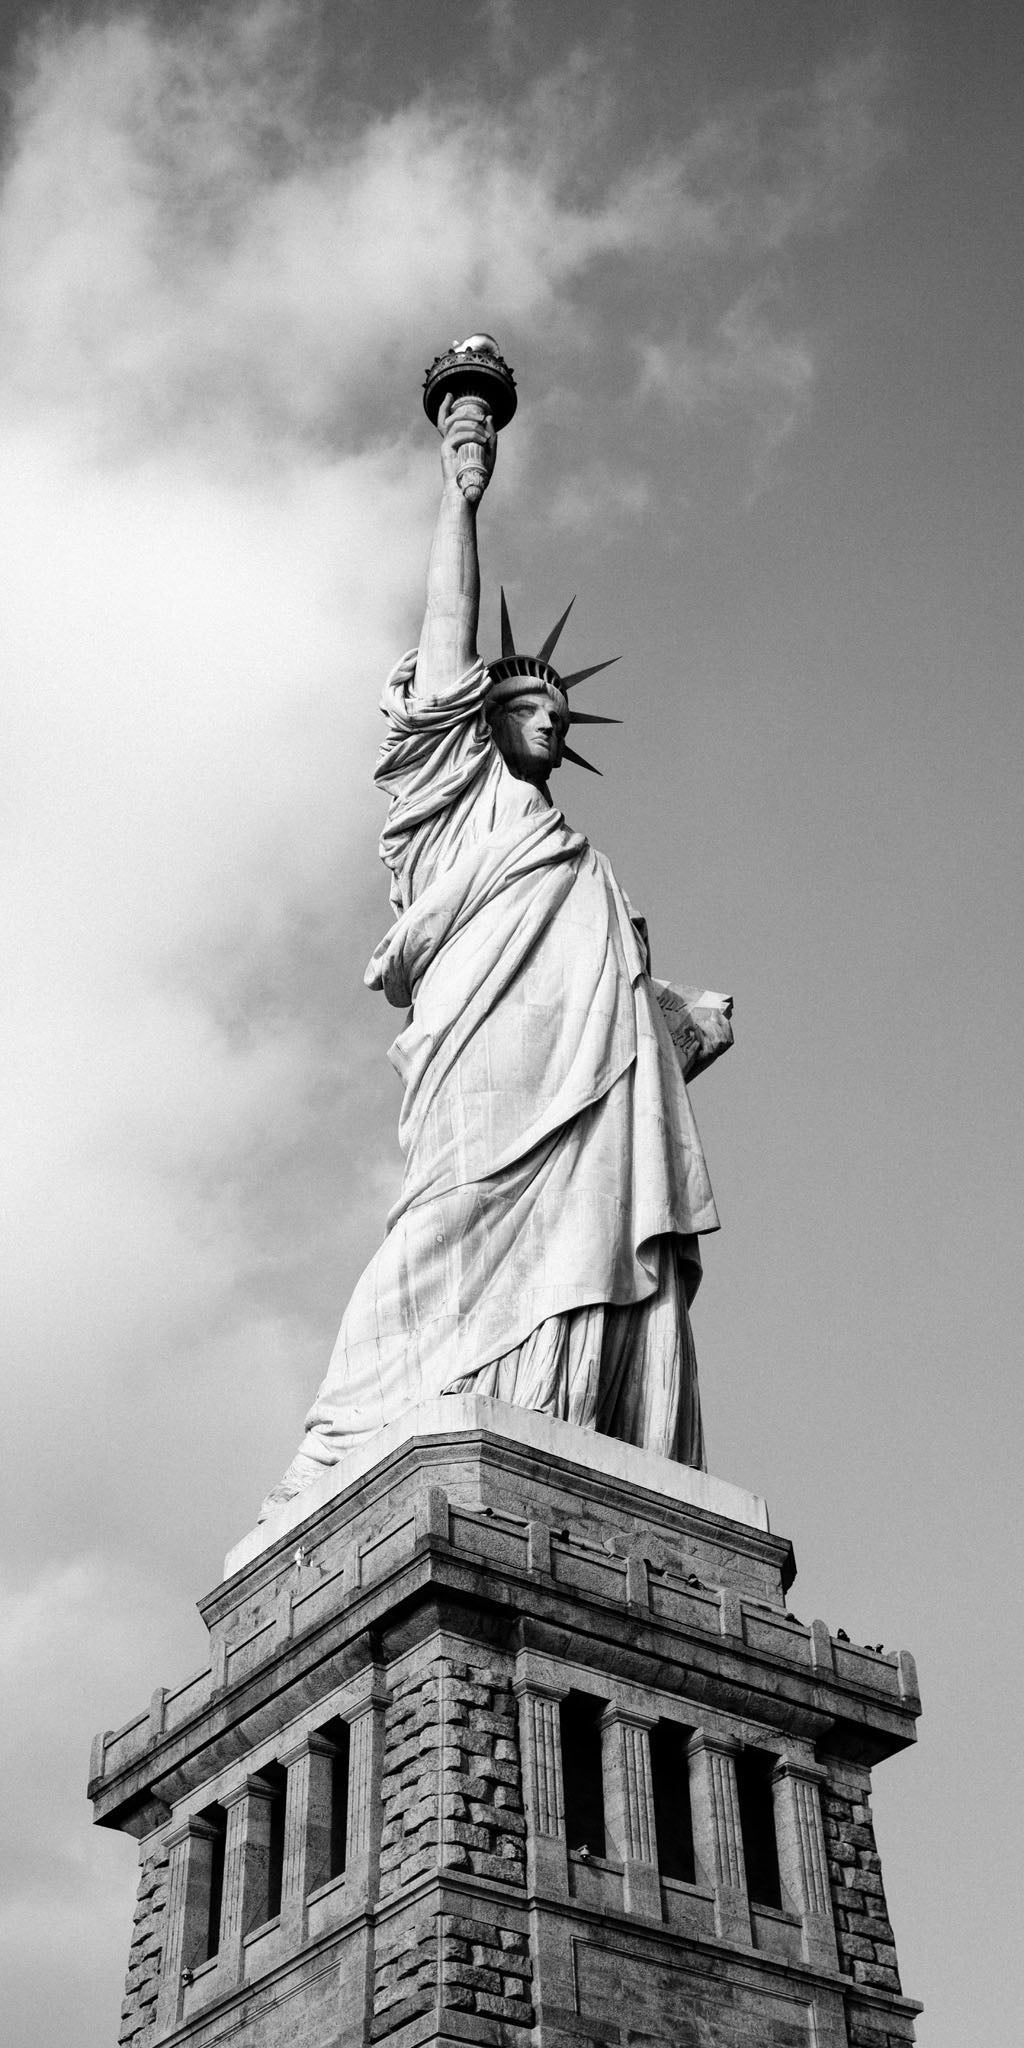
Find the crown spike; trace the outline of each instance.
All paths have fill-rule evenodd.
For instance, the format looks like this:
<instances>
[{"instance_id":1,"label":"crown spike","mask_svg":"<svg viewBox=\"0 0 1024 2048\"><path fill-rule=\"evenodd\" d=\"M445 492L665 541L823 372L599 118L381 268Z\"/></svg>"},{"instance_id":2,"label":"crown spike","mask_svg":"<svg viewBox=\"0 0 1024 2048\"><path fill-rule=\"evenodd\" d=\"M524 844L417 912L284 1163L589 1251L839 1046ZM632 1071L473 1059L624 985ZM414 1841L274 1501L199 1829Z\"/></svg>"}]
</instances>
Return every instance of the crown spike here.
<instances>
[{"instance_id":1,"label":"crown spike","mask_svg":"<svg viewBox=\"0 0 1024 2048\"><path fill-rule=\"evenodd\" d=\"M582 711L569 711L569 723L574 725L582 723L591 724L621 724L622 720L613 717Z\"/></svg>"},{"instance_id":2,"label":"crown spike","mask_svg":"<svg viewBox=\"0 0 1024 2048\"><path fill-rule=\"evenodd\" d=\"M571 762L600 776L602 772L566 744L563 744L562 753L562 758Z\"/></svg>"},{"instance_id":3,"label":"crown spike","mask_svg":"<svg viewBox=\"0 0 1024 2048\"><path fill-rule=\"evenodd\" d=\"M548 662L560 636L575 601L575 594L561 617L551 631L538 652L538 661L543 662Z\"/></svg>"},{"instance_id":4,"label":"crown spike","mask_svg":"<svg viewBox=\"0 0 1024 2048\"><path fill-rule=\"evenodd\" d=\"M562 689L567 691L580 682L585 680L618 661L622 657L611 657L604 661L576 672L569 676L560 678L560 685Z\"/></svg>"},{"instance_id":5,"label":"crown spike","mask_svg":"<svg viewBox=\"0 0 1024 2048\"><path fill-rule=\"evenodd\" d=\"M503 659L515 658L516 650L504 590L501 586L500 601L501 653Z\"/></svg>"}]
</instances>

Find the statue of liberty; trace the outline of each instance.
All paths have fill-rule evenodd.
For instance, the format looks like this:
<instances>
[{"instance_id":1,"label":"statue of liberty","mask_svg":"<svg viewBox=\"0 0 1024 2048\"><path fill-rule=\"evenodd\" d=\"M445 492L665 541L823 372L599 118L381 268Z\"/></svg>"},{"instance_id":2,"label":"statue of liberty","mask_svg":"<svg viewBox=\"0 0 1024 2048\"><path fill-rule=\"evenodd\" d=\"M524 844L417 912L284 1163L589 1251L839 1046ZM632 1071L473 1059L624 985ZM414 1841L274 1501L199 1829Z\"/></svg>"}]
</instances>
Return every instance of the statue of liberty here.
<instances>
[{"instance_id":1,"label":"statue of liberty","mask_svg":"<svg viewBox=\"0 0 1024 2048\"><path fill-rule=\"evenodd\" d=\"M419 646L400 660L383 691L388 726L375 777L391 802L380 845L395 920L374 953L365 980L408 1016L388 1054L405 1086L399 1133L406 1166L382 1245L357 1283L297 1455L263 1512L293 1497L360 1441L409 1408L443 1393L474 1393L534 1409L703 1469L704 1449L689 1308L700 1277L699 1237L719 1223L678 1054L648 969L646 936L608 862L564 816L549 785L563 761L581 759L566 743L570 724L614 722L569 709L569 691L604 664L560 678L550 660L567 613L534 656L517 652L502 593L502 657L486 664L476 651L480 592L476 507L495 462L498 374L515 389L490 337L474 336L438 362L492 357L494 376L475 397L453 376L437 405L443 483ZM718 1050L732 1034L720 1015Z\"/></svg>"}]
</instances>

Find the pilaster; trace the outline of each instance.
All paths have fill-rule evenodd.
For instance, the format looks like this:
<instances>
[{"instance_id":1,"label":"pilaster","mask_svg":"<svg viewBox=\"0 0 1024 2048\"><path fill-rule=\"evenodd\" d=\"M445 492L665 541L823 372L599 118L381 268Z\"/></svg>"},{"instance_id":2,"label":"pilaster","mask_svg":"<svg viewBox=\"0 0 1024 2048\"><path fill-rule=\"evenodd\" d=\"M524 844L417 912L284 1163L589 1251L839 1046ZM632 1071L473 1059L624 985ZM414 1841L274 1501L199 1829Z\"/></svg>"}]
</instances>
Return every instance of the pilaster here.
<instances>
[{"instance_id":1,"label":"pilaster","mask_svg":"<svg viewBox=\"0 0 1024 2048\"><path fill-rule=\"evenodd\" d=\"M199 1817L191 1816L169 1829L163 1840L168 1854L168 1898L159 1995L156 2010L156 2033L158 2037L172 2030L181 2017L185 1978L198 1961L204 1960L210 1917L212 1868L216 1830Z\"/></svg>"},{"instance_id":2,"label":"pilaster","mask_svg":"<svg viewBox=\"0 0 1024 2048\"><path fill-rule=\"evenodd\" d=\"M815 1968L835 1971L838 1963L835 1927L830 1896L820 1787L826 1777L823 1769L812 1762L783 1757L772 1774L773 1803L783 1905L801 1918L804 1959Z\"/></svg>"},{"instance_id":3,"label":"pilaster","mask_svg":"<svg viewBox=\"0 0 1024 2048\"><path fill-rule=\"evenodd\" d=\"M568 1859L562 1770L560 1705L570 1689L547 1682L528 1669L520 1668L513 1683L518 1703L524 1794L528 1826L527 1843L527 1884L530 1891L560 1899L568 1896Z\"/></svg>"},{"instance_id":4,"label":"pilaster","mask_svg":"<svg viewBox=\"0 0 1024 2048\"><path fill-rule=\"evenodd\" d=\"M370 1907L376 1899L379 1881L380 1812L384 1743L384 1717L388 1694L383 1677L374 1666L365 1673L361 1689L347 1710L350 1743L346 1843L346 1889L354 1906Z\"/></svg>"},{"instance_id":5,"label":"pilaster","mask_svg":"<svg viewBox=\"0 0 1024 2048\"><path fill-rule=\"evenodd\" d=\"M259 1776L251 1776L224 1798L227 1820L224 1883L220 1938L220 1968L223 1984L241 1983L244 1972L244 1937L263 1921L270 1861L270 1812L275 1790Z\"/></svg>"},{"instance_id":6,"label":"pilaster","mask_svg":"<svg viewBox=\"0 0 1024 2048\"><path fill-rule=\"evenodd\" d=\"M751 1932L735 1766L736 1744L700 1731L688 1744L695 1858L698 1882L714 1890L716 1929L721 1938L749 1945Z\"/></svg>"},{"instance_id":7,"label":"pilaster","mask_svg":"<svg viewBox=\"0 0 1024 2048\"><path fill-rule=\"evenodd\" d=\"M623 1902L626 1911L645 1919L661 1921L662 1913L650 1748L650 1730L655 1720L612 1704L602 1714L606 1826L614 1856L623 1864Z\"/></svg>"},{"instance_id":8,"label":"pilaster","mask_svg":"<svg viewBox=\"0 0 1024 2048\"><path fill-rule=\"evenodd\" d=\"M286 1942L298 1944L306 1938L309 1894L330 1876L334 1764L336 1752L333 1744L315 1732L306 1732L294 1745L282 1751L280 1760L287 1772L284 1853L282 1879L281 1920Z\"/></svg>"}]
</instances>

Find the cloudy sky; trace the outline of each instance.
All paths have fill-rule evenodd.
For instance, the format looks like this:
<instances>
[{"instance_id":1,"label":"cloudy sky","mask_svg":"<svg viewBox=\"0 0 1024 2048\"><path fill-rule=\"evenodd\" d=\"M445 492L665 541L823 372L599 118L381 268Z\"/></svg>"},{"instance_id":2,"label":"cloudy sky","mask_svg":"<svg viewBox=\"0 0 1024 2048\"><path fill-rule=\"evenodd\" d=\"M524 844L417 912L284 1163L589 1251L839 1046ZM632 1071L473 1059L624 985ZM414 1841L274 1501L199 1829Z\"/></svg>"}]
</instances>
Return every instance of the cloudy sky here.
<instances>
[{"instance_id":1,"label":"cloudy sky","mask_svg":"<svg viewBox=\"0 0 1024 2048\"><path fill-rule=\"evenodd\" d=\"M624 656L586 699L626 718L590 743L604 780L567 768L558 793L649 916L658 973L735 992L738 1046L694 1091L722 1216L695 1317L712 1470L761 1492L797 1550L796 1612L918 1654L927 1711L920 1749L878 1772L877 1822L906 1990L927 2000L923 2048L1012 2036L1017 1829L1010 1830L1022 1653L1012 1538L1018 1517L1023 949L1020 928L1021 21L1016 0L622 0L308 0L140 6L8 3L0 12L0 642L3 652L5 1354L3 1956L18 2048L104 2048L115 2037L134 1888L134 1844L90 1829L84 1791L90 1740L206 1661L196 1602L290 1456L347 1298L397 1186L397 1082L384 1056L396 1020L361 977L387 916L371 778L382 673L416 637L438 465L418 396L424 366L456 333L491 328L517 371L522 401L481 517L486 652L497 646L497 582L528 645L578 591L565 661Z\"/></svg>"}]
</instances>

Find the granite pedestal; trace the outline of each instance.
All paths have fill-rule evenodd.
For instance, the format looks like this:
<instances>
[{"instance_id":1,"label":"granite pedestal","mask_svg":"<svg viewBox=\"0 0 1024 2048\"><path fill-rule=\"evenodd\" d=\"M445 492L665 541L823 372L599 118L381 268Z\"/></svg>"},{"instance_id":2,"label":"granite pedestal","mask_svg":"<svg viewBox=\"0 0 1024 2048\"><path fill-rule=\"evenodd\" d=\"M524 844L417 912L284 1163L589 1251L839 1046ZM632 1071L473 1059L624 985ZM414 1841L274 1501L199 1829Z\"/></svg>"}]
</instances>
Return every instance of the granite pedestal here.
<instances>
[{"instance_id":1,"label":"granite pedestal","mask_svg":"<svg viewBox=\"0 0 1024 2048\"><path fill-rule=\"evenodd\" d=\"M200 1604L211 1637L210 1667L95 1744L90 1789L98 1822L138 1837L142 1871L120 2040L135 2047L232 2042L234 2048L418 2048L421 2043L577 2048L896 2048L912 2041L915 2005L902 1995L869 1809L871 1768L912 1741L919 1704L913 1659L859 1648L786 1610L794 1559L755 1495L604 1438L490 1401L446 1397L383 1432L229 1554L224 1581Z\"/></svg>"}]
</instances>

